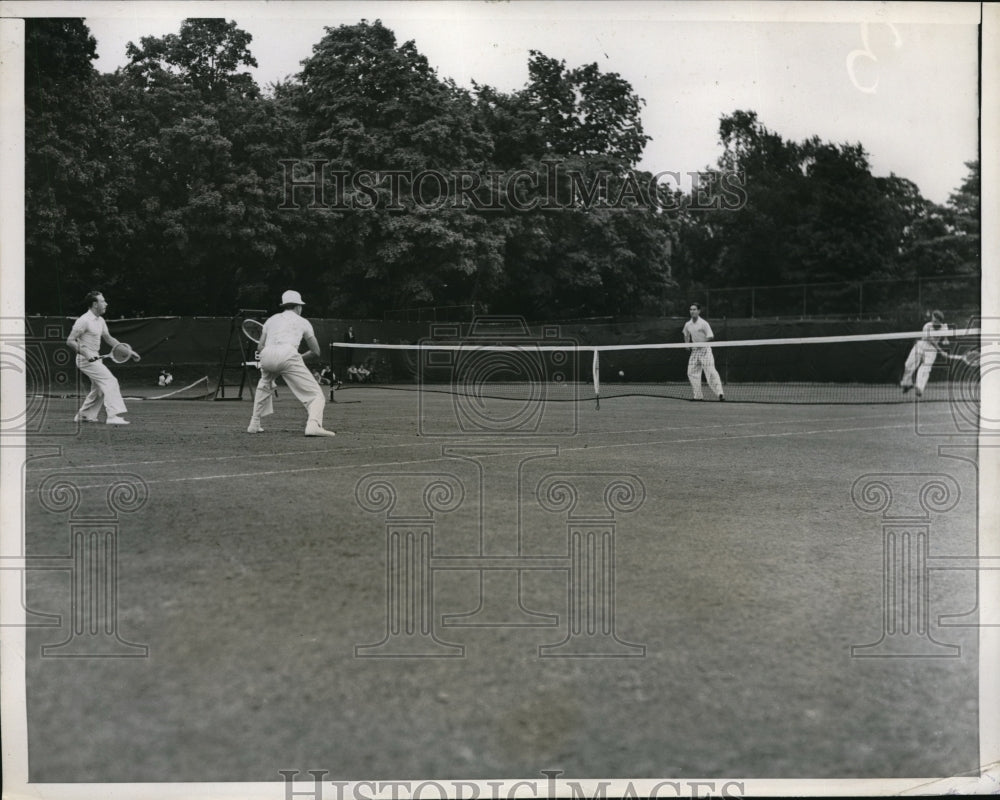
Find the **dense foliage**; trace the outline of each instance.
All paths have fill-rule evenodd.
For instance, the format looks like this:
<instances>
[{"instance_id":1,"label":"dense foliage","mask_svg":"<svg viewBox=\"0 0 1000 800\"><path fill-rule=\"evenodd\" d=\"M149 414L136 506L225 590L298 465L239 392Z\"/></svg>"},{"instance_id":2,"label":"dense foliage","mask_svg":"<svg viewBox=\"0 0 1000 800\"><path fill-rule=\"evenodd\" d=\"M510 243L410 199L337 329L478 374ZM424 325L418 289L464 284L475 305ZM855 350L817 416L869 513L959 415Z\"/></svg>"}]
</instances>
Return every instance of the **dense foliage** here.
<instances>
[{"instance_id":1,"label":"dense foliage","mask_svg":"<svg viewBox=\"0 0 1000 800\"><path fill-rule=\"evenodd\" d=\"M119 314L228 314L239 306L271 308L280 291L293 285L311 299L310 314L381 318L388 309L469 304L493 313L517 313L533 318L657 314L684 309L690 293L709 286L908 277L979 271L979 163L945 207L926 201L912 182L898 176L874 177L861 145L785 141L748 111L736 111L720 120L721 157L700 183L686 191L637 170L647 140L641 118L644 105L626 79L592 64L575 67L539 52L530 53L527 85L509 94L477 83L467 90L439 77L412 42L401 43L378 21L328 28L294 78L261 91L246 68L256 66L249 34L223 19L187 19L176 34L143 38L127 48L128 63L111 75L95 72L96 43L81 19L32 19L27 22L26 97L26 305L29 313L75 313L86 290L101 287Z\"/></svg>"}]
</instances>

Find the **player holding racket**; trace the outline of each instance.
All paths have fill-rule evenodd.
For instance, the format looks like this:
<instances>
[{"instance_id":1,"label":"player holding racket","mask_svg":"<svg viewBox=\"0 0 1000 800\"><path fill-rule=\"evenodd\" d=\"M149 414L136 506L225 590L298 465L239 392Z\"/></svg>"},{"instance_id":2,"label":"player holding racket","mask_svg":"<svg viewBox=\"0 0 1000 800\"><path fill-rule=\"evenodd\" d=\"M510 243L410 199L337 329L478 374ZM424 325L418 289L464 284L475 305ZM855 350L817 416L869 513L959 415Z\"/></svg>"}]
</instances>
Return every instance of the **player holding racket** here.
<instances>
[{"instance_id":1,"label":"player holding racket","mask_svg":"<svg viewBox=\"0 0 1000 800\"><path fill-rule=\"evenodd\" d=\"M122 397L118 381L105 364L99 351L102 340L118 350L128 347L111 336L104 317L108 304L101 292L93 291L86 295L87 311L75 321L66 344L77 354L76 365L91 381L91 388L75 417L74 422L97 422L102 403L106 410L106 425L126 425L130 423L120 415L127 413L127 408Z\"/></svg>"},{"instance_id":2,"label":"player holding racket","mask_svg":"<svg viewBox=\"0 0 1000 800\"><path fill-rule=\"evenodd\" d=\"M939 353L949 358L949 354L943 349L949 345L948 339L943 337L942 333L948 330L943 314L940 310L933 310L932 319L923 326L921 338L914 344L907 358L901 383L903 394L916 387L916 397L921 397L929 378L932 367Z\"/></svg>"},{"instance_id":3,"label":"player holding racket","mask_svg":"<svg viewBox=\"0 0 1000 800\"><path fill-rule=\"evenodd\" d=\"M298 349L304 339L311 354L319 358L321 353L312 325L301 316L304 303L298 291L285 291L281 299L282 312L269 318L264 324L258 344L259 362L261 374L255 395L251 420L247 429L247 433L262 433L261 418L273 413L273 399L276 378L281 377L292 392L304 405L307 411L306 436L336 436L335 432L324 429L322 425L325 402L324 392L304 361Z\"/></svg>"},{"instance_id":4,"label":"player holding racket","mask_svg":"<svg viewBox=\"0 0 1000 800\"><path fill-rule=\"evenodd\" d=\"M712 347L691 347L687 373L692 388L694 400L702 400L702 372L704 372L710 388L720 401L724 400L720 376L716 369ZM684 342L691 343L708 342L714 340L714 334L708 322L700 317L700 304L692 303L689 308L690 320L684 325L683 332Z\"/></svg>"}]
</instances>

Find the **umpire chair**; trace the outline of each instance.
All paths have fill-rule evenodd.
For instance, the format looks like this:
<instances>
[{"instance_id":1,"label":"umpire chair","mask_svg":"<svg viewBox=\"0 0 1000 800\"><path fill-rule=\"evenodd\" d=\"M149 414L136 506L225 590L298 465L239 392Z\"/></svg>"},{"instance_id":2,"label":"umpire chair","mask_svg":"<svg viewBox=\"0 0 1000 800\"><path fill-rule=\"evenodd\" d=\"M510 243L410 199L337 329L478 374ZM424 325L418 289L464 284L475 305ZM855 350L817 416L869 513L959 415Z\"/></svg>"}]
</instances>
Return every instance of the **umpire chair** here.
<instances>
[{"instance_id":1,"label":"umpire chair","mask_svg":"<svg viewBox=\"0 0 1000 800\"><path fill-rule=\"evenodd\" d=\"M243 400L244 391L255 382L249 371L251 367L258 368L257 361L253 358L254 350L250 349L251 343L242 332L242 325L245 319L264 320L268 314L267 310L257 309L239 309L231 319L227 344L222 356L219 378L214 398L217 401ZM227 397L227 386L231 392ZM235 377L238 373L238 383Z\"/></svg>"}]
</instances>

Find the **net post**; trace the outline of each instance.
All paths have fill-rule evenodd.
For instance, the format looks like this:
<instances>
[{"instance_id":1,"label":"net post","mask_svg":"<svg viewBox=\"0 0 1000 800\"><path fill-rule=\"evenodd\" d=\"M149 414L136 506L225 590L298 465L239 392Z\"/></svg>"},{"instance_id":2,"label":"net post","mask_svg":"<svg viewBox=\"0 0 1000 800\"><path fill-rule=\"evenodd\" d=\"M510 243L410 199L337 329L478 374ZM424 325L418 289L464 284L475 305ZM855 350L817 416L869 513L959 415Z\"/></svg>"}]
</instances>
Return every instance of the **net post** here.
<instances>
[{"instance_id":1,"label":"net post","mask_svg":"<svg viewBox=\"0 0 1000 800\"><path fill-rule=\"evenodd\" d=\"M599 376L600 372L599 357L599 351L596 346L593 351L592 370L592 375L594 387L596 405L595 410L600 410L600 383Z\"/></svg>"},{"instance_id":2,"label":"net post","mask_svg":"<svg viewBox=\"0 0 1000 800\"><path fill-rule=\"evenodd\" d=\"M333 367L333 355L335 351L335 342L331 342L327 347L327 362L330 366L330 403L337 403L336 391L337 387L337 371Z\"/></svg>"}]
</instances>

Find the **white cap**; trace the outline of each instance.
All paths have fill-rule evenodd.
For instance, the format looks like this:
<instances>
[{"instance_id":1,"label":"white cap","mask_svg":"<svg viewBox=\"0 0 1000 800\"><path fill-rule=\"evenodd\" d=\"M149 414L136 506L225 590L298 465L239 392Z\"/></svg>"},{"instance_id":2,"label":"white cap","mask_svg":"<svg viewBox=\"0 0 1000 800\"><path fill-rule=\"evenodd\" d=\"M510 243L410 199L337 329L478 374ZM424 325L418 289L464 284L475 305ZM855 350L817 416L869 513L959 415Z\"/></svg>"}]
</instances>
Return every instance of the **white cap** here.
<instances>
[{"instance_id":1,"label":"white cap","mask_svg":"<svg viewBox=\"0 0 1000 800\"><path fill-rule=\"evenodd\" d=\"M281 299L281 305L303 305L305 304L298 292L293 290L288 290L283 293Z\"/></svg>"}]
</instances>

